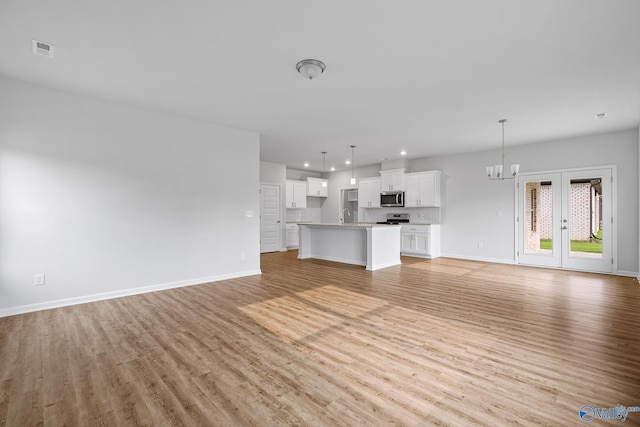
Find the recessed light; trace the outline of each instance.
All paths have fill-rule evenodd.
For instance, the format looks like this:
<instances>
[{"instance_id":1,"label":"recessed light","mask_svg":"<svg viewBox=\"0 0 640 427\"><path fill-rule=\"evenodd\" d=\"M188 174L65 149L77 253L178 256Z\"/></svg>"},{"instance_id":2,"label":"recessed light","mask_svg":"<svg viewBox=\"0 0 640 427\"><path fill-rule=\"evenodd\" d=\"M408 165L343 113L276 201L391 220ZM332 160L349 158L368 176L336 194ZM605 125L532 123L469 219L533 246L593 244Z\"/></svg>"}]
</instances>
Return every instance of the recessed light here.
<instances>
[{"instance_id":1,"label":"recessed light","mask_svg":"<svg viewBox=\"0 0 640 427\"><path fill-rule=\"evenodd\" d=\"M596 113L596 118L599 119L604 119L606 118L608 114L605 112L597 114Z\"/></svg>"},{"instance_id":2,"label":"recessed light","mask_svg":"<svg viewBox=\"0 0 640 427\"><path fill-rule=\"evenodd\" d=\"M400 155L404 156L405 155L408 153L404 150L403 149L400 153Z\"/></svg>"},{"instance_id":3,"label":"recessed light","mask_svg":"<svg viewBox=\"0 0 640 427\"><path fill-rule=\"evenodd\" d=\"M305 162L307 163L304 163L304 167L309 167L309 163Z\"/></svg>"},{"instance_id":4,"label":"recessed light","mask_svg":"<svg viewBox=\"0 0 640 427\"><path fill-rule=\"evenodd\" d=\"M330 170L331 171L335 171L335 167L331 167Z\"/></svg>"},{"instance_id":5,"label":"recessed light","mask_svg":"<svg viewBox=\"0 0 640 427\"><path fill-rule=\"evenodd\" d=\"M350 165L351 163L351 162L348 158L345 162L346 165Z\"/></svg>"}]
</instances>

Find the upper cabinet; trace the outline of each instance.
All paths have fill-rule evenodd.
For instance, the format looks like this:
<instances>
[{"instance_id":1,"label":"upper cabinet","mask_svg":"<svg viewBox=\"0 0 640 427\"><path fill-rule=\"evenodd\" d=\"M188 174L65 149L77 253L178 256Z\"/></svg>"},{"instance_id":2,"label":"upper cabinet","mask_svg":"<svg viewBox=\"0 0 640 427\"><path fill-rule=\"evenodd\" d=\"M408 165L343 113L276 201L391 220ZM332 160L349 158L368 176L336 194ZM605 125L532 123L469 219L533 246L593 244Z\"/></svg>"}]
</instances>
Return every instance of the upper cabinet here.
<instances>
[{"instance_id":1,"label":"upper cabinet","mask_svg":"<svg viewBox=\"0 0 640 427\"><path fill-rule=\"evenodd\" d=\"M307 196L316 197L328 197L328 185L323 187L322 185L323 181L325 182L327 181L321 178L307 177Z\"/></svg>"},{"instance_id":2,"label":"upper cabinet","mask_svg":"<svg viewBox=\"0 0 640 427\"><path fill-rule=\"evenodd\" d=\"M441 207L441 186L440 181L441 171L428 171L422 172L410 173L405 175L406 186L405 195L405 207Z\"/></svg>"},{"instance_id":3,"label":"upper cabinet","mask_svg":"<svg viewBox=\"0 0 640 427\"><path fill-rule=\"evenodd\" d=\"M405 169L395 169L389 170L380 171L381 177L381 192L390 191L406 191L405 180Z\"/></svg>"},{"instance_id":4,"label":"upper cabinet","mask_svg":"<svg viewBox=\"0 0 640 427\"><path fill-rule=\"evenodd\" d=\"M359 180L358 193L358 206L364 208L376 208L380 206L381 178L367 178Z\"/></svg>"},{"instance_id":5,"label":"upper cabinet","mask_svg":"<svg viewBox=\"0 0 640 427\"><path fill-rule=\"evenodd\" d=\"M294 181L286 180L286 208L306 208L307 183L303 181Z\"/></svg>"}]
</instances>

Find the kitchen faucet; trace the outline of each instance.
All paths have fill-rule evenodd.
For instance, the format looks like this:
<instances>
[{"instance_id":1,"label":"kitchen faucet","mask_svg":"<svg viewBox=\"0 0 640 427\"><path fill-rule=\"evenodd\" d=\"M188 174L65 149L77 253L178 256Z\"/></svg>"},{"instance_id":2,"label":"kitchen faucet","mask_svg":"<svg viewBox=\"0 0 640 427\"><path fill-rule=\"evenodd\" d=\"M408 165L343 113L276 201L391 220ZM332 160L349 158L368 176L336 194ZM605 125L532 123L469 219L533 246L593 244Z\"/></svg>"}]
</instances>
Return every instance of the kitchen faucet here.
<instances>
[{"instance_id":1,"label":"kitchen faucet","mask_svg":"<svg viewBox=\"0 0 640 427\"><path fill-rule=\"evenodd\" d=\"M346 211L347 216L349 216L350 218L351 214L348 208L344 207L346 208L343 208L343 216Z\"/></svg>"}]
</instances>

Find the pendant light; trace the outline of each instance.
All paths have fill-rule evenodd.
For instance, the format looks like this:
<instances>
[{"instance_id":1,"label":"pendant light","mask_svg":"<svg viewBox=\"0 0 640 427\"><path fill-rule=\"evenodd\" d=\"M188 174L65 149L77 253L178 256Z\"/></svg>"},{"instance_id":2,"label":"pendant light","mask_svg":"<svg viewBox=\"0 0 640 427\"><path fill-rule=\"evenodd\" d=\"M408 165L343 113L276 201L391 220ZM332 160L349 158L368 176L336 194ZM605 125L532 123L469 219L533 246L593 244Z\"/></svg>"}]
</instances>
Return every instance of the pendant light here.
<instances>
[{"instance_id":1,"label":"pendant light","mask_svg":"<svg viewBox=\"0 0 640 427\"><path fill-rule=\"evenodd\" d=\"M495 180L514 179L517 174L518 174L520 165L518 164L512 164L510 168L511 172L511 176L507 177L504 177L504 157L505 159L504 149L505 145L504 140L504 124L509 120L505 119L502 119L498 121L502 126L502 160L501 164L493 166L486 166L486 174L490 180Z\"/></svg>"},{"instance_id":2,"label":"pendant light","mask_svg":"<svg viewBox=\"0 0 640 427\"><path fill-rule=\"evenodd\" d=\"M351 145L352 153L351 163L352 169L352 176L350 182L351 185L356 185L355 170L354 155L355 145Z\"/></svg>"},{"instance_id":3,"label":"pendant light","mask_svg":"<svg viewBox=\"0 0 640 427\"><path fill-rule=\"evenodd\" d=\"M323 174L322 187L327 187L326 172L326 156L327 152L325 151L322 152L323 156Z\"/></svg>"}]
</instances>

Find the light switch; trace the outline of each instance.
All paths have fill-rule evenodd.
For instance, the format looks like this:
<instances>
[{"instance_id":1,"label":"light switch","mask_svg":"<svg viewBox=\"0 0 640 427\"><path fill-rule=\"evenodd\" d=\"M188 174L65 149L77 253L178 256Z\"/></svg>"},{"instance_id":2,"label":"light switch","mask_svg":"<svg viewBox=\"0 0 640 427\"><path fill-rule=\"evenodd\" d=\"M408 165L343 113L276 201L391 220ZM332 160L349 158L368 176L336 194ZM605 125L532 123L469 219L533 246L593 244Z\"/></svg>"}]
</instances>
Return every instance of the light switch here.
<instances>
[{"instance_id":1,"label":"light switch","mask_svg":"<svg viewBox=\"0 0 640 427\"><path fill-rule=\"evenodd\" d=\"M254 214L253 210L248 210L245 212L245 216L248 218L252 218L254 215Z\"/></svg>"}]
</instances>

